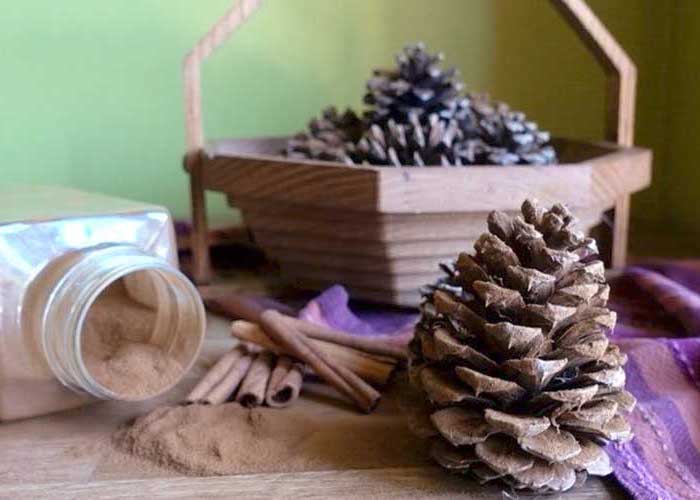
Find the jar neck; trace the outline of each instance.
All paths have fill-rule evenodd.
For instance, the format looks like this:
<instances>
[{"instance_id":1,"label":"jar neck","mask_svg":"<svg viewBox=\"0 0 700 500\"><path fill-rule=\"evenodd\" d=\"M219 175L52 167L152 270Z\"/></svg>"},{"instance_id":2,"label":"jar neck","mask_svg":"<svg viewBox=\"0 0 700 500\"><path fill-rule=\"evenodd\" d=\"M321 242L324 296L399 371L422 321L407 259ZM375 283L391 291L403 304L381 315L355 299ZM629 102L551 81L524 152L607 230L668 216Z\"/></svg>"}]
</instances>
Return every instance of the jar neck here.
<instances>
[{"instance_id":1,"label":"jar neck","mask_svg":"<svg viewBox=\"0 0 700 500\"><path fill-rule=\"evenodd\" d=\"M164 342L176 342L180 336L193 336L188 345L190 353L186 353L183 374L189 369L199 351L204 334L205 315L202 303L197 291L187 278L168 262L148 254L133 245L105 245L78 252L63 263L57 279L47 290L42 315L38 325L38 335L47 363L59 381L72 390L86 393L101 399L125 399L100 383L90 374L83 359L82 338L88 312L105 289L119 279L140 276L134 292L143 295L140 299L157 309L157 319L153 334Z\"/></svg>"}]
</instances>

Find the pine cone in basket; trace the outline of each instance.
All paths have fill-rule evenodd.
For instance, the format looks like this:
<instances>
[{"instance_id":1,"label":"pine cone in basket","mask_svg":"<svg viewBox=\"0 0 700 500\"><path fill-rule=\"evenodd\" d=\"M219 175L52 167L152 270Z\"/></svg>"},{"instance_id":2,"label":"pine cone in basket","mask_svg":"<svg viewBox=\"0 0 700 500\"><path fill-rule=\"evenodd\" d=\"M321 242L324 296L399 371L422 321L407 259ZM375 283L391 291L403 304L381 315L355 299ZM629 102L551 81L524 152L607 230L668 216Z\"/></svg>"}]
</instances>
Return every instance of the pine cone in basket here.
<instances>
[{"instance_id":1,"label":"pine cone in basket","mask_svg":"<svg viewBox=\"0 0 700 500\"><path fill-rule=\"evenodd\" d=\"M460 120L468 119L470 113L468 100L461 95L464 85L457 77L457 71L453 68L442 70L440 65L444 57L440 54L428 54L424 43L406 46L396 58L397 67L389 70L378 69L374 71L374 76L368 80L364 102L370 106L364 117L369 124L385 125L390 119L399 124L410 123L409 117L413 115L422 123L426 123L430 115L435 114L446 120Z\"/></svg>"},{"instance_id":2,"label":"pine cone in basket","mask_svg":"<svg viewBox=\"0 0 700 500\"><path fill-rule=\"evenodd\" d=\"M364 102L368 105L363 121L350 109L341 116L333 107L324 111L322 117L311 121L308 131L297 135L289 141L285 153L288 157L317 159L351 164L429 166L496 165L527 164L544 165L556 163L556 154L549 142L549 133L539 130L534 122L528 121L523 113L512 112L502 103L491 103L488 99L461 94L465 84L459 80L455 69L441 70L442 54L429 54L423 43L408 46L397 57L397 67L389 70L376 70L368 82Z\"/></svg>"},{"instance_id":3,"label":"pine cone in basket","mask_svg":"<svg viewBox=\"0 0 700 500\"><path fill-rule=\"evenodd\" d=\"M608 338L617 318L606 306L609 290L594 241L575 230L573 217L567 208L559 204L545 211L529 200L522 205L522 216L512 217L499 211L488 216L488 231L477 240L474 255L461 254L453 265L445 265L446 277L427 290L412 345L411 378L428 400L431 423L437 433L431 455L444 469L459 473L469 472L482 482L499 479L514 488L540 492L565 491L590 475L607 475L612 469L603 445L610 441L623 442L632 438L631 428L622 413L632 411L636 399L624 389L626 356Z\"/></svg>"},{"instance_id":4,"label":"pine cone in basket","mask_svg":"<svg viewBox=\"0 0 700 500\"><path fill-rule=\"evenodd\" d=\"M341 162L353 164L347 153L347 144L354 144L360 137L362 133L362 125L361 120L354 111L347 109L343 114L339 113L335 107L329 107L324 110L320 118L314 118L309 122L308 131L296 135L287 142L286 155L291 158L312 159Z\"/></svg>"},{"instance_id":5,"label":"pine cone in basket","mask_svg":"<svg viewBox=\"0 0 700 500\"><path fill-rule=\"evenodd\" d=\"M466 139L457 121L453 119L449 120L441 119L437 113L430 114L426 123L422 124L417 113L410 112L407 123L397 123L392 119L383 125L373 123L357 144L347 144L347 154L356 163L365 163L375 165L408 166L460 166L474 163L477 157L485 155L489 148L479 139Z\"/></svg>"},{"instance_id":6,"label":"pine cone in basket","mask_svg":"<svg viewBox=\"0 0 700 500\"><path fill-rule=\"evenodd\" d=\"M557 162L556 152L550 143L550 132L540 130L535 122L527 120L524 113L511 110L505 103L493 102L483 96L472 96L471 105L477 124L477 136L488 145L486 154L478 158L478 163L500 165L528 164L535 165L549 165Z\"/></svg>"}]
</instances>

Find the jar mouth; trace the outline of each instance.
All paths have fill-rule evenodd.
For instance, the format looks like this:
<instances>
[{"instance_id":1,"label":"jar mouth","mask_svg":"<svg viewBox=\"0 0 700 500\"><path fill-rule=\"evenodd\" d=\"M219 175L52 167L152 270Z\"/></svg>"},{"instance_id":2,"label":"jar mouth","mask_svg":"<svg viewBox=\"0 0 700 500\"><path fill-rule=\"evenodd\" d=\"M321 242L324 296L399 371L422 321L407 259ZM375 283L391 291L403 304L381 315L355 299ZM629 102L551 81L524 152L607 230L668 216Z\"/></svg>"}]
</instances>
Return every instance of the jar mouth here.
<instances>
[{"instance_id":1,"label":"jar mouth","mask_svg":"<svg viewBox=\"0 0 700 500\"><path fill-rule=\"evenodd\" d=\"M204 337L205 315L201 299L195 287L183 274L167 262L130 247L94 250L101 255L89 255L67 275L47 308L43 339L48 361L58 378L68 387L102 399L137 401L154 398L173 388L191 368L200 352ZM64 322L52 332L46 328L48 318L67 311Z\"/></svg>"}]
</instances>

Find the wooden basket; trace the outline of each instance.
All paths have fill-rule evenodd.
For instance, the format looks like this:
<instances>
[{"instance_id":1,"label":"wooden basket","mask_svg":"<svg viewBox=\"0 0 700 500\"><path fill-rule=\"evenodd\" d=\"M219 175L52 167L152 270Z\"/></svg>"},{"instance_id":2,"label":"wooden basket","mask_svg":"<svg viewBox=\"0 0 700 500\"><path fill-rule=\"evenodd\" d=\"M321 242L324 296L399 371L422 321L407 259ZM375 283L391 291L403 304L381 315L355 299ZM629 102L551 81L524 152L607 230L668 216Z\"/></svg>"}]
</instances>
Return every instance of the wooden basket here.
<instances>
[{"instance_id":1,"label":"wooden basket","mask_svg":"<svg viewBox=\"0 0 700 500\"><path fill-rule=\"evenodd\" d=\"M485 228L486 214L493 209L515 212L526 197L536 197L544 203L565 202L578 214L586 230L597 224L606 210L614 208L612 264L621 266L625 260L630 194L650 185L651 151L632 147L636 71L633 63L582 0L552 0L601 62L610 78L608 143L595 144L565 139L554 140L561 164L554 166L476 166L460 168L397 168L345 165L337 163L280 158L287 138L228 139L205 144L202 127L199 74L201 62L229 37L259 6L261 0L243 0L235 5L187 55L184 66L188 148L185 166L190 175L194 230L193 236L194 278L200 284L210 279L204 189L226 193L230 203L240 209L259 246L280 263L282 272L303 287L317 289L339 282L349 288L354 297L400 305L416 305L419 287L435 280L439 274L438 263L470 248Z\"/></svg>"}]
</instances>

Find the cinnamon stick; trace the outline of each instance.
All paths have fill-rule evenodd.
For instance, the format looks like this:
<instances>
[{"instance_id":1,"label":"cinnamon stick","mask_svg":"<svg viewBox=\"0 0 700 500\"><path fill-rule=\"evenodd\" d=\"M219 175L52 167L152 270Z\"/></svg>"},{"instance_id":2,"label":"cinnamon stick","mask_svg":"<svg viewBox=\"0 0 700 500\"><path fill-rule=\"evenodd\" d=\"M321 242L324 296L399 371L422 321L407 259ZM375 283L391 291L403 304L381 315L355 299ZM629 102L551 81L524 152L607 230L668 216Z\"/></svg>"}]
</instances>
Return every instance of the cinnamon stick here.
<instances>
[{"instance_id":1,"label":"cinnamon stick","mask_svg":"<svg viewBox=\"0 0 700 500\"><path fill-rule=\"evenodd\" d=\"M380 394L355 374L346 368L332 365L326 357L310 343L306 337L284 320L282 315L278 312L269 310L262 313L260 317L261 326L271 339L292 353L294 357L307 363L314 370L316 374L344 395L354 401L361 410L368 413L374 409L380 398Z\"/></svg>"},{"instance_id":2,"label":"cinnamon stick","mask_svg":"<svg viewBox=\"0 0 700 500\"><path fill-rule=\"evenodd\" d=\"M224 378L236 361L238 361L244 354L243 348L236 347L224 355L214 364L200 381L185 398L185 404L191 404L200 402L212 389L216 385Z\"/></svg>"},{"instance_id":3,"label":"cinnamon stick","mask_svg":"<svg viewBox=\"0 0 700 500\"><path fill-rule=\"evenodd\" d=\"M397 361L393 358L369 354L352 348L314 339L309 339L310 343L327 357L334 360L336 364L345 366L366 381L381 386L387 384L396 367ZM278 354L292 355L293 353L286 350L271 340L259 325L245 321L239 320L233 322L231 326L232 335L240 340L259 345Z\"/></svg>"},{"instance_id":4,"label":"cinnamon stick","mask_svg":"<svg viewBox=\"0 0 700 500\"><path fill-rule=\"evenodd\" d=\"M204 404L216 405L225 402L237 389L240 383L247 373L254 358L254 354L246 353L235 362L221 381L214 386L202 400Z\"/></svg>"},{"instance_id":5,"label":"cinnamon stick","mask_svg":"<svg viewBox=\"0 0 700 500\"><path fill-rule=\"evenodd\" d=\"M265 401L268 406L275 408L281 408L290 405L293 401L297 399L301 389L303 378L303 368L300 363L287 356L279 356L275 367L272 372L265 396Z\"/></svg>"},{"instance_id":6,"label":"cinnamon stick","mask_svg":"<svg viewBox=\"0 0 700 500\"><path fill-rule=\"evenodd\" d=\"M217 293L200 286L200 292L206 307L212 312L234 319L242 319L253 322L258 322L261 313L266 310L270 309L277 310L282 313L288 315L292 315L296 313L292 308L273 300L262 297L255 298L235 293Z\"/></svg>"},{"instance_id":7,"label":"cinnamon stick","mask_svg":"<svg viewBox=\"0 0 700 500\"><path fill-rule=\"evenodd\" d=\"M406 349L399 346L389 344L385 340L369 337L360 337L338 330L297 318L291 317L285 317L285 320L293 324L303 333L310 338L326 341L360 350L368 353L391 357L400 360L404 360L408 359L408 353Z\"/></svg>"},{"instance_id":8,"label":"cinnamon stick","mask_svg":"<svg viewBox=\"0 0 700 500\"><path fill-rule=\"evenodd\" d=\"M269 352L262 352L256 356L245 376L241 384L235 399L243 406L251 408L261 406L265 400L266 391L270 378L274 361L273 354Z\"/></svg>"},{"instance_id":9,"label":"cinnamon stick","mask_svg":"<svg viewBox=\"0 0 700 500\"><path fill-rule=\"evenodd\" d=\"M342 331L293 317L294 311L290 308L269 299L265 304L262 299L254 299L240 294L230 293L221 296L202 292L207 308L213 312L225 315L232 318L238 318L252 322L259 323L260 315L266 310L276 310L284 314L286 320L294 323L298 329L308 337L350 347L369 353L387 356L401 360L405 360L409 357L406 349L389 343L383 339L355 336Z\"/></svg>"}]
</instances>

